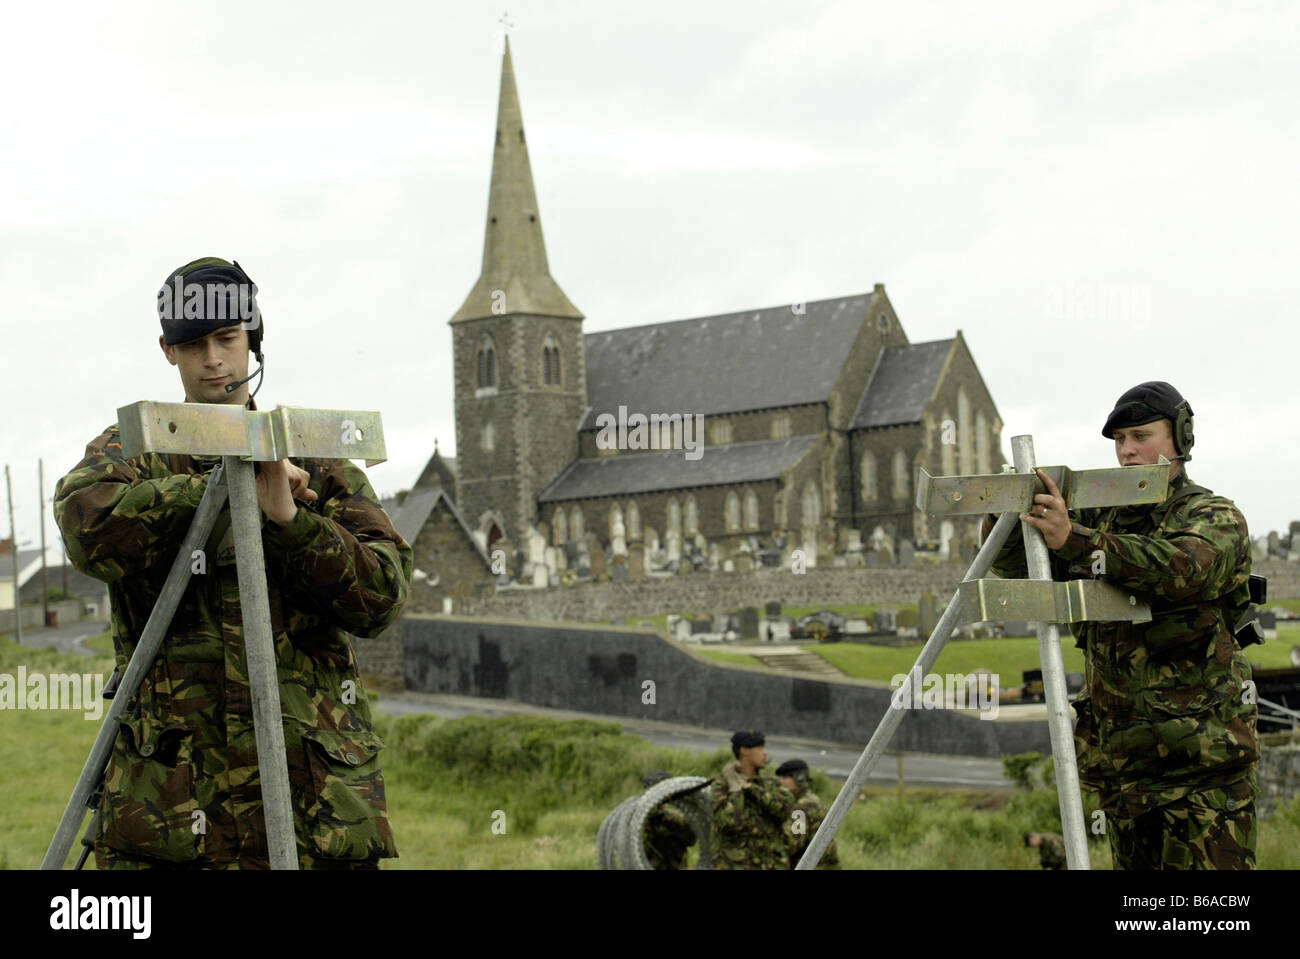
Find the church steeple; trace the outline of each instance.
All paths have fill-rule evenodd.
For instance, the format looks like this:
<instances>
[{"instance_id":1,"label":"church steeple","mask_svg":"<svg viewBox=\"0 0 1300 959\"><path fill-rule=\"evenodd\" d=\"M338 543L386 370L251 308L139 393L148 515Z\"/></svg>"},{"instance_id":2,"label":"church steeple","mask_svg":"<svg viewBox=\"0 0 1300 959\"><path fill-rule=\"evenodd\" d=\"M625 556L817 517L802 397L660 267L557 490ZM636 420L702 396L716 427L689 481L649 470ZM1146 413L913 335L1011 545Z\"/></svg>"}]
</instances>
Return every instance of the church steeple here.
<instances>
[{"instance_id":1,"label":"church steeple","mask_svg":"<svg viewBox=\"0 0 1300 959\"><path fill-rule=\"evenodd\" d=\"M581 319L582 315L550 276L526 144L513 67L507 37L503 59L496 133L481 276L450 323L505 314L530 314Z\"/></svg>"}]
</instances>

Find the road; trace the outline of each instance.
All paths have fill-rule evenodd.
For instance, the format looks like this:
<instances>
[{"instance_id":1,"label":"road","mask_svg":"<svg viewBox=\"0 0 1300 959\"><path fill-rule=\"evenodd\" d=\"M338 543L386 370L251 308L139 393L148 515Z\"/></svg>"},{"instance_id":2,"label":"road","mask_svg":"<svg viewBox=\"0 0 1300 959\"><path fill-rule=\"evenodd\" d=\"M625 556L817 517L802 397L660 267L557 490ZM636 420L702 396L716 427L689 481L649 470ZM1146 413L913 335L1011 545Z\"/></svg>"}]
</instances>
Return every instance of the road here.
<instances>
[{"instance_id":1,"label":"road","mask_svg":"<svg viewBox=\"0 0 1300 959\"><path fill-rule=\"evenodd\" d=\"M643 737L656 745L707 753L727 747L733 731L607 716L540 707L514 701L406 692L398 694L383 694L376 708L394 715L432 713L448 719L469 715L498 716L525 714L620 723L625 732ZM903 757L904 784L985 789L1011 789L1015 786L1004 776L1000 760L908 752ZM814 766L824 768L830 777L843 781L849 775L863 748L780 736L767 736L770 770L788 758L801 757ZM869 786L889 786L898 784L899 762L896 754L882 756L868 778Z\"/></svg>"},{"instance_id":2,"label":"road","mask_svg":"<svg viewBox=\"0 0 1300 959\"><path fill-rule=\"evenodd\" d=\"M53 628L23 628L23 645L32 648L53 647L62 652L91 656L105 655L86 646L83 641L110 628L107 621L83 620L78 622ZM3 634L3 639L12 640L15 636L11 630Z\"/></svg>"}]
</instances>

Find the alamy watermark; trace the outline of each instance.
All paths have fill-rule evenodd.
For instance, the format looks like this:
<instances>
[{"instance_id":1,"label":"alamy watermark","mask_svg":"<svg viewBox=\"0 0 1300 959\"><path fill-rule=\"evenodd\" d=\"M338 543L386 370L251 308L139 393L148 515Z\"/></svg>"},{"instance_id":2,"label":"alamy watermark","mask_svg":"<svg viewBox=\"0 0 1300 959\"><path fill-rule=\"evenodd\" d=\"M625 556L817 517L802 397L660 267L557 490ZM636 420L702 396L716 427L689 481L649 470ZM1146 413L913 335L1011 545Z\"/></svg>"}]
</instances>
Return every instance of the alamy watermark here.
<instances>
[{"instance_id":1,"label":"alamy watermark","mask_svg":"<svg viewBox=\"0 0 1300 959\"><path fill-rule=\"evenodd\" d=\"M28 673L25 666L20 665L16 674L0 673L0 709L25 710L68 709L83 710L85 720L100 720L105 702L102 697L105 681L103 674L47 674L39 672Z\"/></svg>"},{"instance_id":2,"label":"alamy watermark","mask_svg":"<svg viewBox=\"0 0 1300 959\"><path fill-rule=\"evenodd\" d=\"M260 321L260 311L256 300L257 288L255 283L184 282L182 276L177 275L171 284L165 284L158 292L158 311L161 319L170 321L184 319L238 321L244 330L256 330Z\"/></svg>"},{"instance_id":3,"label":"alamy watermark","mask_svg":"<svg viewBox=\"0 0 1300 959\"><path fill-rule=\"evenodd\" d=\"M598 415L595 422L599 430L596 437L597 448L603 450L665 450L684 449L686 460L697 460L702 457L704 445L704 414L628 413L627 406L619 405L617 415L607 412Z\"/></svg>"},{"instance_id":4,"label":"alamy watermark","mask_svg":"<svg viewBox=\"0 0 1300 959\"><path fill-rule=\"evenodd\" d=\"M1000 681L999 674L963 674L959 673L941 674L931 673L923 676L918 665L908 674L895 674L889 683L893 691L890 707L894 709L965 709L970 708L979 710L981 720L992 720L997 718L999 711L997 691Z\"/></svg>"}]
</instances>

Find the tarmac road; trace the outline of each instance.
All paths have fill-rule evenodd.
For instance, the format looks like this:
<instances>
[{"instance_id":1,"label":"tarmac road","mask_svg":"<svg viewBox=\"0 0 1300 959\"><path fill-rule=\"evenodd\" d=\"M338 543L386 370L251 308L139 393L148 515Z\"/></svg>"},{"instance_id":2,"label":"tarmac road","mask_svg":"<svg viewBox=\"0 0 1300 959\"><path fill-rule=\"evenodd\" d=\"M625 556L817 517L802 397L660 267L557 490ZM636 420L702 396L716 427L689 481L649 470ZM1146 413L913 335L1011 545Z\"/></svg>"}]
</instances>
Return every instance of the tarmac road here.
<instances>
[{"instance_id":1,"label":"tarmac road","mask_svg":"<svg viewBox=\"0 0 1300 959\"><path fill-rule=\"evenodd\" d=\"M78 622L53 628L35 628L23 627L23 645L29 647L53 647L62 652L91 656L105 655L86 646L83 641L110 628L108 621L83 620ZM15 635L11 629L3 634L3 638L12 641Z\"/></svg>"},{"instance_id":2,"label":"tarmac road","mask_svg":"<svg viewBox=\"0 0 1300 959\"><path fill-rule=\"evenodd\" d=\"M431 713L450 719L468 715L501 716L520 714L543 715L558 718L618 722L627 733L641 736L657 745L707 753L728 747L733 730L713 729L559 710L506 700L406 692L399 694L383 693L376 707L393 715ZM1011 789L1015 787L1003 774L1001 760L908 752L903 757L904 784L977 789ZM781 762L794 757L804 758L811 766L824 768L829 776L841 781L847 778L864 746L824 743L779 736L768 736L769 769L774 770ZM868 778L869 786L898 785L899 769L897 753L880 757Z\"/></svg>"}]
</instances>

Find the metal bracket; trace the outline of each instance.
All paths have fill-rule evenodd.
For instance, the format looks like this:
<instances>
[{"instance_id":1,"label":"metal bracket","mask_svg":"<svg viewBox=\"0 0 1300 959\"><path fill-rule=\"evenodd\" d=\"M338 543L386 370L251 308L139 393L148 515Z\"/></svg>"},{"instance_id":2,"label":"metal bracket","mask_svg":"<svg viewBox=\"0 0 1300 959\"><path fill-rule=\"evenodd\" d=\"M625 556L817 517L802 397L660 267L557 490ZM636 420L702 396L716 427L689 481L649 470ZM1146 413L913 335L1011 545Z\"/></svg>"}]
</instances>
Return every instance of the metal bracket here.
<instances>
[{"instance_id":1,"label":"metal bracket","mask_svg":"<svg viewBox=\"0 0 1300 959\"><path fill-rule=\"evenodd\" d=\"M1034 495L1046 492L1045 484L1033 473L1009 473L963 476L932 476L921 467L917 484L916 507L929 515L971 515L1025 511L1032 505ZM1039 467L1058 485L1070 509L1110 506L1136 505L1162 502L1167 497L1170 465L1162 456L1162 462L1150 465L1076 471L1064 466Z\"/></svg>"},{"instance_id":2,"label":"metal bracket","mask_svg":"<svg viewBox=\"0 0 1300 959\"><path fill-rule=\"evenodd\" d=\"M1132 593L1101 581L1091 580L1072 580L1063 582L1027 580L1008 580L990 578L965 581L958 588L961 609L959 619L961 623L992 622L1010 620L1064 623L1084 621L1104 621L1149 622L1152 618L1149 604Z\"/></svg>"},{"instance_id":3,"label":"metal bracket","mask_svg":"<svg viewBox=\"0 0 1300 959\"><path fill-rule=\"evenodd\" d=\"M276 461L288 458L318 458L363 459L368 467L387 461L380 413L369 411L344 411L282 407L267 411L250 411L238 405L141 401L117 409L124 456L133 457L144 453L237 456L243 460Z\"/></svg>"}]
</instances>

